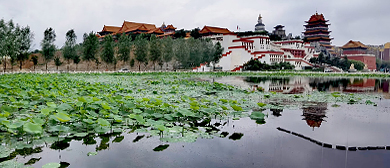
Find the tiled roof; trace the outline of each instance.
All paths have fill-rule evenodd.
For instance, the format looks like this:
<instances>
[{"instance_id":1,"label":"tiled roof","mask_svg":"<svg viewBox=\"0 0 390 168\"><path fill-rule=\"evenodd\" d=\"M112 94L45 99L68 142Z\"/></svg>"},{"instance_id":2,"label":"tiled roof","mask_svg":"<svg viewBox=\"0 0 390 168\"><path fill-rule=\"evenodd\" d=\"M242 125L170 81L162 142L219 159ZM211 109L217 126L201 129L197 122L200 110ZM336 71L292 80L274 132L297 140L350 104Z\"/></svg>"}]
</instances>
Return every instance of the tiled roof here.
<instances>
[{"instance_id":1,"label":"tiled roof","mask_svg":"<svg viewBox=\"0 0 390 168\"><path fill-rule=\"evenodd\" d=\"M204 26L204 28L198 33L203 34L209 33L220 34L228 34L233 32L230 31L226 28L213 27L209 26Z\"/></svg>"},{"instance_id":2,"label":"tiled roof","mask_svg":"<svg viewBox=\"0 0 390 168\"><path fill-rule=\"evenodd\" d=\"M122 26L118 31L119 33L135 31L136 30L141 30L148 31L154 29L156 29L156 26L153 24L140 23L124 21L123 25Z\"/></svg>"},{"instance_id":3,"label":"tiled roof","mask_svg":"<svg viewBox=\"0 0 390 168\"><path fill-rule=\"evenodd\" d=\"M147 32L147 34L155 33L156 34L164 34L164 31L161 30L161 28L155 28L157 29L153 29Z\"/></svg>"},{"instance_id":4,"label":"tiled roof","mask_svg":"<svg viewBox=\"0 0 390 168\"><path fill-rule=\"evenodd\" d=\"M359 41L354 41L350 40L349 42L342 47L343 49L354 48L360 48L358 47L364 48L368 48L368 47L364 45L364 44Z\"/></svg>"},{"instance_id":5,"label":"tiled roof","mask_svg":"<svg viewBox=\"0 0 390 168\"><path fill-rule=\"evenodd\" d=\"M176 29L172 24L167 26L166 26L165 30L166 28L166 30L171 29L175 30Z\"/></svg>"},{"instance_id":6,"label":"tiled roof","mask_svg":"<svg viewBox=\"0 0 390 168\"><path fill-rule=\"evenodd\" d=\"M100 32L116 32L120 29L122 28L120 27L112 26L108 26L104 25L103 30Z\"/></svg>"},{"instance_id":7,"label":"tiled roof","mask_svg":"<svg viewBox=\"0 0 390 168\"><path fill-rule=\"evenodd\" d=\"M326 21L323 15L324 14L319 14L317 13L313 15L312 15L308 22L313 22L320 21L327 22L327 19Z\"/></svg>"}]
</instances>

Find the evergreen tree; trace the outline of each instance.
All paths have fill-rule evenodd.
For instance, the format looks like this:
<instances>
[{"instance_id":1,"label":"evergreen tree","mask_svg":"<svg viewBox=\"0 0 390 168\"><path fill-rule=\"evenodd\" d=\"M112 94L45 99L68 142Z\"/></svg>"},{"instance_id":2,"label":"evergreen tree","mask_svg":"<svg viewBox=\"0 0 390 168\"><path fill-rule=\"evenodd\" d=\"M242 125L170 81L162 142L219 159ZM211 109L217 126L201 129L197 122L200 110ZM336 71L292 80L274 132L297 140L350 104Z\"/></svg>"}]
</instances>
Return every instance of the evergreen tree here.
<instances>
[{"instance_id":1,"label":"evergreen tree","mask_svg":"<svg viewBox=\"0 0 390 168\"><path fill-rule=\"evenodd\" d=\"M131 36L127 35L124 33L121 35L120 36L118 42L118 50L117 54L118 56L118 60L123 61L125 63L130 60L130 55L132 47L132 40Z\"/></svg>"},{"instance_id":2,"label":"evergreen tree","mask_svg":"<svg viewBox=\"0 0 390 168\"><path fill-rule=\"evenodd\" d=\"M140 70L141 63L142 63L146 66L148 63L148 58L149 44L147 40L147 39L143 38L145 37L144 34L141 34L137 36L135 40L135 48L134 53L135 57L139 64L139 72Z\"/></svg>"},{"instance_id":3,"label":"evergreen tree","mask_svg":"<svg viewBox=\"0 0 390 168\"><path fill-rule=\"evenodd\" d=\"M47 65L50 60L52 60L55 54L56 48L54 44L54 43L56 36L54 29L53 29L50 27L44 31L44 38L41 43L42 49L42 54L44 58L46 66L46 71L47 69Z\"/></svg>"},{"instance_id":4,"label":"evergreen tree","mask_svg":"<svg viewBox=\"0 0 390 168\"><path fill-rule=\"evenodd\" d=\"M89 62L94 61L96 62L98 66L99 61L97 57L96 56L97 53L99 48L99 42L98 38L95 34L94 32L90 32L89 34L85 33L83 37L84 37L83 46L83 60ZM89 68L89 64L88 62L88 66Z\"/></svg>"},{"instance_id":5,"label":"evergreen tree","mask_svg":"<svg viewBox=\"0 0 390 168\"><path fill-rule=\"evenodd\" d=\"M224 50L220 43L221 42L217 42L214 47L214 52L213 57L211 61L212 61L214 66L216 65L214 64L217 64L221 58L223 53L223 49Z\"/></svg>"},{"instance_id":6,"label":"evergreen tree","mask_svg":"<svg viewBox=\"0 0 390 168\"><path fill-rule=\"evenodd\" d=\"M104 38L103 47L103 51L101 55L101 60L106 63L106 70L108 65L109 64L113 64L115 62L114 53L114 41L112 36L110 35L106 35Z\"/></svg>"},{"instance_id":7,"label":"evergreen tree","mask_svg":"<svg viewBox=\"0 0 390 168\"><path fill-rule=\"evenodd\" d=\"M173 41L171 37L170 36L168 37L163 39L162 42L162 59L160 60L164 61L162 62L167 64L167 68L168 68L168 64L172 59L174 57L173 46Z\"/></svg>"},{"instance_id":8,"label":"evergreen tree","mask_svg":"<svg viewBox=\"0 0 390 168\"><path fill-rule=\"evenodd\" d=\"M35 67L38 63L38 56L34 55L31 57L31 62L32 60L34 66L34 70L35 72Z\"/></svg>"},{"instance_id":9,"label":"evergreen tree","mask_svg":"<svg viewBox=\"0 0 390 168\"><path fill-rule=\"evenodd\" d=\"M57 71L59 69L57 68L63 64L61 61L59 56L57 56L54 58L54 62L56 66Z\"/></svg>"},{"instance_id":10,"label":"evergreen tree","mask_svg":"<svg viewBox=\"0 0 390 168\"><path fill-rule=\"evenodd\" d=\"M152 35L150 39L150 50L149 48L150 54L150 61L152 61L154 68L155 71L155 66L156 62L160 62L161 59L162 61L161 55L162 57L161 44L161 40L159 39L154 35Z\"/></svg>"}]
</instances>

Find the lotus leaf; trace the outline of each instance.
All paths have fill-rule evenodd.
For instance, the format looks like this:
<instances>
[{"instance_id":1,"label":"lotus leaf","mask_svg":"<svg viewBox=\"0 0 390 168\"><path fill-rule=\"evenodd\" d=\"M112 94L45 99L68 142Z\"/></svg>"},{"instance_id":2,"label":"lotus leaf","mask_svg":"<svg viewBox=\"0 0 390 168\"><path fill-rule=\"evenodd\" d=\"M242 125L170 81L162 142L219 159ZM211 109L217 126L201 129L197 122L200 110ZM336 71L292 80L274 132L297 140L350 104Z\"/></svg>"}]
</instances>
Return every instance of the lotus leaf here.
<instances>
[{"instance_id":1,"label":"lotus leaf","mask_svg":"<svg viewBox=\"0 0 390 168\"><path fill-rule=\"evenodd\" d=\"M31 134L39 134L43 133L43 130L41 125L40 124L36 124L29 122L28 122L24 124L23 127L23 131L24 131Z\"/></svg>"},{"instance_id":2,"label":"lotus leaf","mask_svg":"<svg viewBox=\"0 0 390 168\"><path fill-rule=\"evenodd\" d=\"M42 168L59 168L61 165L58 163L48 163L44 165L43 164Z\"/></svg>"},{"instance_id":3,"label":"lotus leaf","mask_svg":"<svg viewBox=\"0 0 390 168\"><path fill-rule=\"evenodd\" d=\"M1 145L0 148L0 159L3 158L8 157L13 151L14 150Z\"/></svg>"},{"instance_id":4,"label":"lotus leaf","mask_svg":"<svg viewBox=\"0 0 390 168\"><path fill-rule=\"evenodd\" d=\"M236 111L243 111L242 107L235 105L231 105L232 108Z\"/></svg>"},{"instance_id":5,"label":"lotus leaf","mask_svg":"<svg viewBox=\"0 0 390 168\"><path fill-rule=\"evenodd\" d=\"M111 125L107 120L100 118L97 120L97 121L99 125L104 126L110 126Z\"/></svg>"},{"instance_id":6,"label":"lotus leaf","mask_svg":"<svg viewBox=\"0 0 390 168\"><path fill-rule=\"evenodd\" d=\"M63 122L67 122L71 120L71 119L68 114L63 113L61 112L57 112L59 113L55 114L55 116L59 121Z\"/></svg>"}]
</instances>

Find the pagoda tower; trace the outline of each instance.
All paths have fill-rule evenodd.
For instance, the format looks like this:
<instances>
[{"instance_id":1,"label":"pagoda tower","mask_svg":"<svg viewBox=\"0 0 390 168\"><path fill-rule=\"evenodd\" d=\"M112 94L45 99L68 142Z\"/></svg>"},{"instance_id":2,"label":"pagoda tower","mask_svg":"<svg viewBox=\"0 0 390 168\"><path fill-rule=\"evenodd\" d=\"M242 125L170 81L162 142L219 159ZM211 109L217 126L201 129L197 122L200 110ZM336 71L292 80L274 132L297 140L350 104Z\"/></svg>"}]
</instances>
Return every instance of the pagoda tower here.
<instances>
[{"instance_id":1,"label":"pagoda tower","mask_svg":"<svg viewBox=\"0 0 390 168\"><path fill-rule=\"evenodd\" d=\"M319 14L317 13L313 15L312 15L308 22L307 20L305 26L304 24L305 28L304 37L307 41L311 43L313 42L317 42L324 47L329 50L333 49L332 48L331 43L332 38L330 38L328 27L331 24L327 24L328 20L325 20L323 14Z\"/></svg>"},{"instance_id":2,"label":"pagoda tower","mask_svg":"<svg viewBox=\"0 0 390 168\"><path fill-rule=\"evenodd\" d=\"M265 31L265 24L262 23L262 18L261 14L259 14L258 21L258 22L255 26L255 32L260 32Z\"/></svg>"}]
</instances>

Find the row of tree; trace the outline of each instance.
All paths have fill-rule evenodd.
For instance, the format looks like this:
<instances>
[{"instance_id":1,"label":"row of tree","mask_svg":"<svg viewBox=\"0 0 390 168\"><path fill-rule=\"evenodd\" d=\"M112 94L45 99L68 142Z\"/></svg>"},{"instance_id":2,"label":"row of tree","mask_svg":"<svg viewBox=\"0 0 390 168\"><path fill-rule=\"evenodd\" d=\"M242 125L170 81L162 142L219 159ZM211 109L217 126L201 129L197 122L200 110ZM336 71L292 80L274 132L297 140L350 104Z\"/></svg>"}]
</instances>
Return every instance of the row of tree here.
<instances>
[{"instance_id":1,"label":"row of tree","mask_svg":"<svg viewBox=\"0 0 390 168\"><path fill-rule=\"evenodd\" d=\"M54 28L49 28L44 31L44 37L41 42L41 54L45 64L46 70L49 62L54 61L57 68L63 64L61 60L65 60L68 71L71 61L77 66L82 60L87 62L87 69L89 69L90 63L95 62L97 70L102 61L107 65L114 65L115 70L118 61L129 63L132 68L137 61L139 71L142 65L145 67L151 63L156 70L156 63L162 68L165 64L168 68L168 63L173 62L176 68L188 68L196 66L202 63L217 63L222 55L223 49L218 41L215 45L209 39L195 38L184 39L185 35L184 30L179 30L175 41L170 37L161 39L149 34L119 34L114 36L106 35L103 39L99 39L94 32L86 33L83 36L83 42L79 44L76 43L77 37L73 28L66 33L66 41L64 45L61 49L57 49L54 43L56 39L56 34ZM0 26L0 55L4 63L4 71L6 68L6 62L9 57L12 65L15 60L20 61L20 68L22 68L22 62L29 58L29 50L33 39L33 35L29 27L22 27L15 25L11 19L8 23L1 19ZM35 56L30 59L34 62L34 70L39 58ZM59 50L61 54L56 54Z\"/></svg>"}]
</instances>

